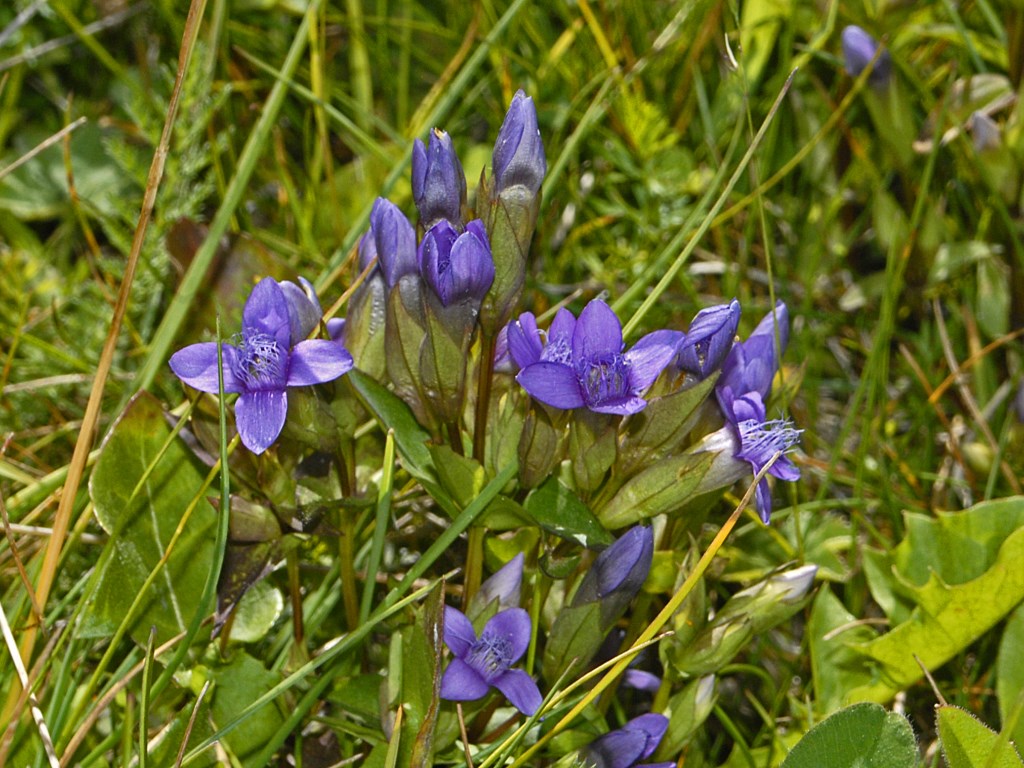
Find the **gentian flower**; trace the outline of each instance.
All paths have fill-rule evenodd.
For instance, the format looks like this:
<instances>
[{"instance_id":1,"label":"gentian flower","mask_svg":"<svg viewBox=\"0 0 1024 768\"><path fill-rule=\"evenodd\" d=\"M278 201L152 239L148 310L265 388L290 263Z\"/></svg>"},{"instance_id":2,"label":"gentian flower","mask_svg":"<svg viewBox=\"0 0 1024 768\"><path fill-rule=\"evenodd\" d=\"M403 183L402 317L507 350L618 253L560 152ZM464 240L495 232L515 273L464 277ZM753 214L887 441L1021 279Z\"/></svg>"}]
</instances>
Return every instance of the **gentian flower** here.
<instances>
[{"instance_id":1,"label":"gentian flower","mask_svg":"<svg viewBox=\"0 0 1024 768\"><path fill-rule=\"evenodd\" d=\"M794 481L800 478L800 471L786 454L798 443L800 431L792 427L790 422L783 420L767 420L763 401L758 393L752 392L734 400L733 409L740 443L739 450L733 454L736 459L749 462L755 476L778 452L783 453L768 470L768 474L782 480ZM758 484L756 492L756 505L763 522L767 524L770 519L772 503L767 477L763 477Z\"/></svg>"},{"instance_id":2,"label":"gentian flower","mask_svg":"<svg viewBox=\"0 0 1024 768\"><path fill-rule=\"evenodd\" d=\"M773 312L767 313L745 342L733 344L722 367L721 375L716 385L716 395L726 419L735 425L737 421L732 409L732 402L744 393L757 392L763 401L767 399L781 356L787 345L789 332L788 310L785 304L779 300ZM776 354L776 329L781 349Z\"/></svg>"},{"instance_id":3,"label":"gentian flower","mask_svg":"<svg viewBox=\"0 0 1024 768\"><path fill-rule=\"evenodd\" d=\"M417 255L415 231L404 214L391 202L383 198L378 198L373 205L370 218L371 231L374 241L373 250L378 259L378 263L389 289L396 285L403 275L417 273L419 266Z\"/></svg>"},{"instance_id":4,"label":"gentian flower","mask_svg":"<svg viewBox=\"0 0 1024 768\"><path fill-rule=\"evenodd\" d=\"M470 613L473 614L473 607L484 608L493 602L497 602L498 610L519 607L524 563L524 555L520 552L490 577L482 583L471 599Z\"/></svg>"},{"instance_id":5,"label":"gentian flower","mask_svg":"<svg viewBox=\"0 0 1024 768\"><path fill-rule=\"evenodd\" d=\"M564 410L583 407L595 412L622 415L636 413L647 405L640 393L650 386L675 354L675 347L664 342L664 335L657 332L644 337L630 350L624 351L621 325L616 315L603 301L593 300L584 308L572 329L568 360L564 360L566 333L570 324L566 322L549 335L548 346L537 353L540 338L532 332L535 323L520 317L518 328L522 331L522 338L514 341L511 328L509 343L514 358L527 362L516 378L531 396L544 403Z\"/></svg>"},{"instance_id":6,"label":"gentian flower","mask_svg":"<svg viewBox=\"0 0 1024 768\"><path fill-rule=\"evenodd\" d=\"M877 41L863 29L855 25L849 25L843 29L841 36L842 49L846 68L851 77L857 77L870 64L876 53L878 46ZM888 51L884 50L875 62L873 71L868 77L869 83L876 87L884 86L888 83L891 73L891 58Z\"/></svg>"},{"instance_id":7,"label":"gentian flower","mask_svg":"<svg viewBox=\"0 0 1024 768\"><path fill-rule=\"evenodd\" d=\"M641 765L640 761L651 756L661 741L668 727L669 721L667 717L654 713L647 713L631 720L620 729L608 733L598 738L582 751L583 764L591 768L673 768L675 762L665 762Z\"/></svg>"},{"instance_id":8,"label":"gentian flower","mask_svg":"<svg viewBox=\"0 0 1024 768\"><path fill-rule=\"evenodd\" d=\"M495 271L486 233L480 220L470 221L461 236L447 220L441 220L426 233L420 246L419 255L422 277L446 307L461 301L480 302L494 280Z\"/></svg>"},{"instance_id":9,"label":"gentian flower","mask_svg":"<svg viewBox=\"0 0 1024 768\"><path fill-rule=\"evenodd\" d=\"M525 186L532 195L537 195L546 172L546 157L538 125L537 115L532 98L525 95L522 90L518 90L513 98L497 137L492 156L492 169L494 180L494 194L499 195L501 191L517 185Z\"/></svg>"},{"instance_id":10,"label":"gentian flower","mask_svg":"<svg viewBox=\"0 0 1024 768\"><path fill-rule=\"evenodd\" d=\"M623 673L622 685L624 686L651 693L656 693L659 689L661 685L661 678L655 674L644 670L630 668Z\"/></svg>"},{"instance_id":11,"label":"gentian flower","mask_svg":"<svg viewBox=\"0 0 1024 768\"><path fill-rule=\"evenodd\" d=\"M518 319L507 326L507 340L509 354L520 370L540 361L560 363L566 365L572 365L572 339L577 320L568 309L560 308L556 314L547 333L538 329L535 316L531 313L523 313Z\"/></svg>"},{"instance_id":12,"label":"gentian flower","mask_svg":"<svg viewBox=\"0 0 1024 768\"><path fill-rule=\"evenodd\" d=\"M733 299L730 303L702 309L695 316L678 348L676 364L679 368L703 379L719 367L732 348L741 313L739 302Z\"/></svg>"},{"instance_id":13,"label":"gentian flower","mask_svg":"<svg viewBox=\"0 0 1024 768\"><path fill-rule=\"evenodd\" d=\"M444 616L444 639L454 657L443 674L440 691L441 698L457 701L475 700L485 696L491 687L497 688L515 708L529 717L538 710L543 701L535 681L524 671L509 668L527 651L531 633L530 615L522 608L511 608L497 613L486 623L478 639L469 619L459 610L446 606Z\"/></svg>"},{"instance_id":14,"label":"gentian flower","mask_svg":"<svg viewBox=\"0 0 1024 768\"><path fill-rule=\"evenodd\" d=\"M653 560L653 532L650 527L639 525L630 529L611 545L601 552L583 578L572 602L574 606L589 602L604 600L617 593L628 595L627 601L631 601L639 591L647 577Z\"/></svg>"},{"instance_id":15,"label":"gentian flower","mask_svg":"<svg viewBox=\"0 0 1024 768\"><path fill-rule=\"evenodd\" d=\"M464 172L453 146L451 138L448 134L435 128L430 134L427 147L419 138L415 140L412 153L412 183L413 197L424 227L428 229L440 220L446 220L458 226L462 223L461 211L467 195L467 185Z\"/></svg>"},{"instance_id":16,"label":"gentian flower","mask_svg":"<svg viewBox=\"0 0 1024 768\"><path fill-rule=\"evenodd\" d=\"M274 442L282 430L287 412L287 388L323 383L338 378L353 367L352 357L340 343L328 340L302 340L292 345L291 306L283 288L273 278L264 278L253 290L244 306L241 339L237 345L222 344L224 392L240 394L235 404L236 424L243 444L254 453L262 453ZM203 392L218 393L217 343L208 342L188 346L172 355L169 362L173 371L183 382Z\"/></svg>"}]
</instances>

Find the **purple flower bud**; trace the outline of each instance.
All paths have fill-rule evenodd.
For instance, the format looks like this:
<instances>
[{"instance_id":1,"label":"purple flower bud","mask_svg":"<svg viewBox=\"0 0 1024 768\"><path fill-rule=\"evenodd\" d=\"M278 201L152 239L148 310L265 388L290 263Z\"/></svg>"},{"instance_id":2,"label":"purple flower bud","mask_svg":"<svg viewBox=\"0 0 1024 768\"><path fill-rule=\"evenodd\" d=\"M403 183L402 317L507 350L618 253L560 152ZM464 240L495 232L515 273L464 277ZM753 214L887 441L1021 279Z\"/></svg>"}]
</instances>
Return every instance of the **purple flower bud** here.
<instances>
[{"instance_id":1,"label":"purple flower bud","mask_svg":"<svg viewBox=\"0 0 1024 768\"><path fill-rule=\"evenodd\" d=\"M520 552L489 578L482 583L472 599L472 605L483 609L489 604L496 601L500 610L519 607L521 584L523 575L524 555ZM471 608L470 615L476 615Z\"/></svg>"},{"instance_id":2,"label":"purple flower bud","mask_svg":"<svg viewBox=\"0 0 1024 768\"><path fill-rule=\"evenodd\" d=\"M605 600L613 594L625 596L628 602L638 593L649 572L653 559L653 533L651 527L635 526L624 534L615 542L598 555L592 567L587 571L573 600L574 606L597 600Z\"/></svg>"},{"instance_id":3,"label":"purple flower bud","mask_svg":"<svg viewBox=\"0 0 1024 768\"><path fill-rule=\"evenodd\" d=\"M648 713L640 716L626 723L622 728L608 733L598 738L583 750L584 764L598 768L640 768L639 763L652 755L668 729L669 721L667 717L654 713ZM644 768L672 768L675 762L665 762L644 766Z\"/></svg>"},{"instance_id":4,"label":"purple flower bud","mask_svg":"<svg viewBox=\"0 0 1024 768\"><path fill-rule=\"evenodd\" d=\"M683 341L679 344L676 362L678 367L703 379L719 367L732 348L741 313L739 302L733 299L730 303L702 309L693 319Z\"/></svg>"},{"instance_id":5,"label":"purple flower bud","mask_svg":"<svg viewBox=\"0 0 1024 768\"><path fill-rule=\"evenodd\" d=\"M843 29L841 37L843 53L846 68L851 77L858 77L874 58L878 47L877 41L863 29L853 24ZM886 85L890 79L891 71L891 58L887 50L883 50L874 64L874 68L868 79L873 86L878 87Z\"/></svg>"},{"instance_id":6,"label":"purple flower bud","mask_svg":"<svg viewBox=\"0 0 1024 768\"><path fill-rule=\"evenodd\" d=\"M474 220L467 225L465 232L460 235L447 220L441 220L426 233L420 246L420 264L423 278L446 307L461 301L481 302L494 279L494 266L485 230L480 220Z\"/></svg>"},{"instance_id":7,"label":"purple flower bud","mask_svg":"<svg viewBox=\"0 0 1024 768\"><path fill-rule=\"evenodd\" d=\"M419 266L416 252L415 231L404 214L391 202L383 198L379 198L375 201L370 217L371 229L374 238L376 254L388 288L392 288L403 275L417 272Z\"/></svg>"},{"instance_id":8,"label":"purple flower bud","mask_svg":"<svg viewBox=\"0 0 1024 768\"><path fill-rule=\"evenodd\" d=\"M366 269L369 265L377 256L377 249L376 240L372 226L370 227L360 240L358 247L358 267L361 272Z\"/></svg>"},{"instance_id":9,"label":"purple flower bud","mask_svg":"<svg viewBox=\"0 0 1024 768\"><path fill-rule=\"evenodd\" d=\"M279 283L287 303L290 328L290 342L292 346L307 338L312 331L318 325L323 313L315 289L311 283L303 277L299 277L299 286L289 281L283 281Z\"/></svg>"},{"instance_id":10,"label":"purple flower bud","mask_svg":"<svg viewBox=\"0 0 1024 768\"><path fill-rule=\"evenodd\" d=\"M461 212L466 199L467 186L464 172L448 134L435 128L430 134L429 145L425 146L421 140L415 139L412 155L412 185L413 195L423 226L428 229L438 221L444 219L461 226L462 218Z\"/></svg>"},{"instance_id":11,"label":"purple flower bud","mask_svg":"<svg viewBox=\"0 0 1024 768\"><path fill-rule=\"evenodd\" d=\"M493 196L497 196L502 190L518 185L525 186L533 196L539 191L547 168L544 149L539 130L536 111L531 97L527 97L520 89L514 96L499 133L493 150L492 165L494 184Z\"/></svg>"},{"instance_id":12,"label":"purple flower bud","mask_svg":"<svg viewBox=\"0 0 1024 768\"><path fill-rule=\"evenodd\" d=\"M732 402L738 397L751 392L757 392L763 400L767 400L779 362L788 342L789 328L788 311L785 304L779 300L774 310L764 317L745 342L733 344L722 367L721 376L716 385L716 394L725 416L732 424L737 423L732 414ZM776 353L776 333L780 347Z\"/></svg>"}]
</instances>

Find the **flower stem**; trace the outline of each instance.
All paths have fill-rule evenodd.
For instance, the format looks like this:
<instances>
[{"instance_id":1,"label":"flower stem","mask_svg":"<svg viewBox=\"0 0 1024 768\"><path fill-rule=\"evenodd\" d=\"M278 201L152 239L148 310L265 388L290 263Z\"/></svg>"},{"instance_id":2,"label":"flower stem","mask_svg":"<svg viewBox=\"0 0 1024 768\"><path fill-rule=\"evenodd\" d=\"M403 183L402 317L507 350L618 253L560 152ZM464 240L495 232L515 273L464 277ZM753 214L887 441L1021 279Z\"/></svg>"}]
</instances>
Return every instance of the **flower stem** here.
<instances>
[{"instance_id":1,"label":"flower stem","mask_svg":"<svg viewBox=\"0 0 1024 768\"><path fill-rule=\"evenodd\" d=\"M354 566L355 542L356 533L355 529L356 515L354 510L343 507L341 511L341 522L339 540L340 572L341 589L347 627L352 631L359 625L359 602L356 590L356 574Z\"/></svg>"},{"instance_id":2,"label":"flower stem","mask_svg":"<svg viewBox=\"0 0 1024 768\"><path fill-rule=\"evenodd\" d=\"M486 430L489 412L489 407L493 373L495 340L492 335L481 333L481 352L477 383L478 387L475 408L473 443L473 457L484 465L486 442Z\"/></svg>"},{"instance_id":3,"label":"flower stem","mask_svg":"<svg viewBox=\"0 0 1024 768\"><path fill-rule=\"evenodd\" d=\"M485 530L485 526L475 525L468 529L468 548L465 566L463 596L463 610L467 607L471 598L479 588L482 576L483 546Z\"/></svg>"}]
</instances>

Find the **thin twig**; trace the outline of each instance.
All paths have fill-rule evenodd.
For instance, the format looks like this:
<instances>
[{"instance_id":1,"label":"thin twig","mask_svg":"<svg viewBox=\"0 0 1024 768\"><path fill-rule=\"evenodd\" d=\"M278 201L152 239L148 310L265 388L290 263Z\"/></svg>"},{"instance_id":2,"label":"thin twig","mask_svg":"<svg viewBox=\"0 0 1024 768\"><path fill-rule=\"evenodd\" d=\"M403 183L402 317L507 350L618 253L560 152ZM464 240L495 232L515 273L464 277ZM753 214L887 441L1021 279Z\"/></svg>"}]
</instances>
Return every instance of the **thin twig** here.
<instances>
[{"instance_id":1,"label":"thin twig","mask_svg":"<svg viewBox=\"0 0 1024 768\"><path fill-rule=\"evenodd\" d=\"M22 165L26 163L51 146L61 141L66 135L87 122L87 118L84 115L41 142L22 156L4 168L0 169L0 180L15 170Z\"/></svg>"}]
</instances>

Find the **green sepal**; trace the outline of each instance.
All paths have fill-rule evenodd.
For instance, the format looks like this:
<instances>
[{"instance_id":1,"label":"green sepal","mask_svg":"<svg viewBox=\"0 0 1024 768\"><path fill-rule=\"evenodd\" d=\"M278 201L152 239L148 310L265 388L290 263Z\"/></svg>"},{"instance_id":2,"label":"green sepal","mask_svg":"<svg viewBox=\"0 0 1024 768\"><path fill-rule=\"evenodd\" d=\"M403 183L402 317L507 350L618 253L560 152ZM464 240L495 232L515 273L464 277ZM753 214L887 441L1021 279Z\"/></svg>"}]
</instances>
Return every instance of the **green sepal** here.
<instances>
[{"instance_id":1,"label":"green sepal","mask_svg":"<svg viewBox=\"0 0 1024 768\"><path fill-rule=\"evenodd\" d=\"M715 455L709 452L690 454L681 454L665 458L639 473L623 484L609 501L596 510L599 519L607 529L616 530L659 514L669 513L680 507L695 495L702 479L712 464Z\"/></svg>"}]
</instances>

